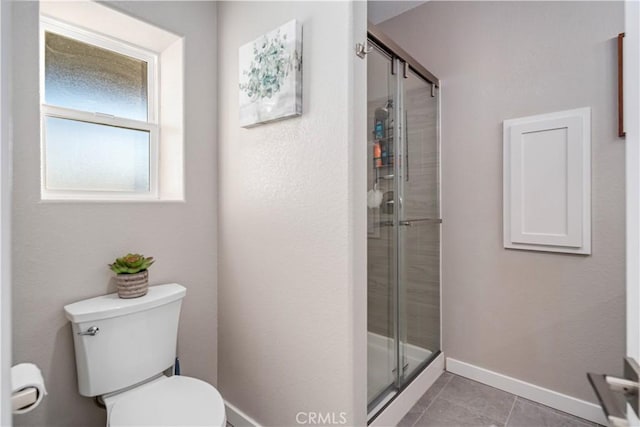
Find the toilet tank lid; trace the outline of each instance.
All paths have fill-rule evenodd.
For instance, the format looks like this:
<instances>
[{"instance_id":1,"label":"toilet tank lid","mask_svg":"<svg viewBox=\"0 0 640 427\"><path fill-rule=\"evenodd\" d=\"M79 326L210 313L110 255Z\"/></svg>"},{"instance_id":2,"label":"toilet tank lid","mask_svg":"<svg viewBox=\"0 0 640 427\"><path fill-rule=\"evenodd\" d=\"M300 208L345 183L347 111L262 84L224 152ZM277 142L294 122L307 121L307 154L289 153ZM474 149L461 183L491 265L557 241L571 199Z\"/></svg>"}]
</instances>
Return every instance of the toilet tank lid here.
<instances>
[{"instance_id":1,"label":"toilet tank lid","mask_svg":"<svg viewBox=\"0 0 640 427\"><path fill-rule=\"evenodd\" d=\"M119 298L117 293L110 294L84 300L64 306L64 309L67 319L74 323L79 323L100 320L124 315L149 309L169 303L183 298L187 292L184 286L174 283L161 285L150 286L147 294L141 297L128 299Z\"/></svg>"}]
</instances>

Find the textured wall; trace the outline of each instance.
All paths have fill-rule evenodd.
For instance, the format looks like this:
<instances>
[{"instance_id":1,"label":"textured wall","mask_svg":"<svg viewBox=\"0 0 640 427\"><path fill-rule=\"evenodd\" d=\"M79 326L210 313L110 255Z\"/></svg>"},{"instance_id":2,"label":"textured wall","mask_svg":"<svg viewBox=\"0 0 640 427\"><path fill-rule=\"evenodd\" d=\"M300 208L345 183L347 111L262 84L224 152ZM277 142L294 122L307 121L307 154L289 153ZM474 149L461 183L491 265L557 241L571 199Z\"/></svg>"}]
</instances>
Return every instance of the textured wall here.
<instances>
[{"instance_id":1,"label":"textured wall","mask_svg":"<svg viewBox=\"0 0 640 427\"><path fill-rule=\"evenodd\" d=\"M218 15L220 115L219 196L219 385L224 398L263 425L295 425L298 411L346 414L350 424L362 424L366 406L364 361L365 309L354 312L354 305L365 305L364 260L365 240L365 158L364 128L358 140L353 138L354 127L366 119L365 91L354 102L353 67L359 66L358 84L364 85L364 62L353 55L352 30L354 15L364 21L364 10L354 13L355 4L340 2L221 2ZM238 47L294 18L303 25L303 116L247 129L240 128L238 98ZM355 363L355 342L363 358ZM352 122L354 111L362 114L361 122ZM358 165L351 164L354 150L358 151ZM358 186L358 194L353 196L353 187ZM351 141L363 141L356 148Z\"/></svg>"},{"instance_id":2,"label":"textured wall","mask_svg":"<svg viewBox=\"0 0 640 427\"><path fill-rule=\"evenodd\" d=\"M586 371L619 373L624 352L624 142L616 137L616 35L623 30L623 2L430 2L383 24L382 29L442 80L443 315L443 340L445 355L589 401L596 401L585 377ZM592 107L592 257L509 250L502 248L502 120L586 106Z\"/></svg>"},{"instance_id":3,"label":"textured wall","mask_svg":"<svg viewBox=\"0 0 640 427\"><path fill-rule=\"evenodd\" d=\"M11 264L11 222L11 151L11 71L12 65L11 56L12 2L0 2L0 56L0 180L1 192L0 207L0 334L0 378L9 378L11 362ZM11 386L8 381L2 381L0 408L0 425L9 425L12 417L9 396L11 392Z\"/></svg>"},{"instance_id":4,"label":"textured wall","mask_svg":"<svg viewBox=\"0 0 640 427\"><path fill-rule=\"evenodd\" d=\"M216 137L216 6L210 2L121 2L113 6L134 16L185 37L185 145L186 203L44 203L39 201L40 181L38 71L38 2L15 2L13 20L21 24L14 27L14 121L13 324L14 362L33 361L42 368L49 393L40 407L32 413L13 417L15 425L50 426L104 426L106 414L89 399L79 396L77 389L71 330L63 312L64 304L115 291L106 263L123 252L133 250L156 256L157 261L150 271L151 284L178 282L188 287L182 311L179 344L183 373L216 383L217 364L216 343Z\"/></svg>"}]
</instances>

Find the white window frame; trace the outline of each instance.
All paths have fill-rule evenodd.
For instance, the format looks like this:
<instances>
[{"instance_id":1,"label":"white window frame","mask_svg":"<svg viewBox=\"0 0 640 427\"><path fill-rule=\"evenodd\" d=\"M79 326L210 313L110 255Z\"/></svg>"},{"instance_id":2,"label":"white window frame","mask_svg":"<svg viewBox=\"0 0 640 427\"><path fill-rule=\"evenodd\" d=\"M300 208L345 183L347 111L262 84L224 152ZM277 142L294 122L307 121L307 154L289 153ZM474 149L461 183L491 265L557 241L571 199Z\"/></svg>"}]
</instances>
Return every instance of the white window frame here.
<instances>
[{"instance_id":1,"label":"white window frame","mask_svg":"<svg viewBox=\"0 0 640 427\"><path fill-rule=\"evenodd\" d=\"M159 200L159 154L160 150L159 99L159 77L158 54L117 39L100 34L45 16L40 16L40 82L41 128L41 200L102 200L106 201L131 200ZM149 191L142 192L126 191L52 190L47 188L46 178L47 174L46 143L46 117L52 117L149 132ZM147 62L147 121L140 121L98 112L83 111L45 104L45 36L46 32L53 33L120 54Z\"/></svg>"}]
</instances>

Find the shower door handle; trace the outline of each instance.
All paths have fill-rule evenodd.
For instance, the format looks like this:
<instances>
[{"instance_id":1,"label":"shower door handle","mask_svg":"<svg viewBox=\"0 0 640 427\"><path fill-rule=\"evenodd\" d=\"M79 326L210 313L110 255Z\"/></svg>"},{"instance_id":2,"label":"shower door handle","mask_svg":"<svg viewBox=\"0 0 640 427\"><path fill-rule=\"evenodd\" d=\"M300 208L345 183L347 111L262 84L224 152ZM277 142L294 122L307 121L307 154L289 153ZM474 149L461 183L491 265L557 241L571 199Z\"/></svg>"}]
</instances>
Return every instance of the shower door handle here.
<instances>
[{"instance_id":1,"label":"shower door handle","mask_svg":"<svg viewBox=\"0 0 640 427\"><path fill-rule=\"evenodd\" d=\"M384 226L391 227L394 225L393 221L381 221L379 224L379 226L386 227ZM399 221L398 225L401 226L406 226L410 227L412 224L412 222L410 221Z\"/></svg>"},{"instance_id":2,"label":"shower door handle","mask_svg":"<svg viewBox=\"0 0 640 427\"><path fill-rule=\"evenodd\" d=\"M399 221L399 225L402 226L411 226L415 223L419 223L420 222L438 224L442 223L442 219L440 218L419 218L421 219L403 220Z\"/></svg>"},{"instance_id":3,"label":"shower door handle","mask_svg":"<svg viewBox=\"0 0 640 427\"><path fill-rule=\"evenodd\" d=\"M442 218L420 218L422 219L404 220L400 220L398 223L399 226L405 226L409 227L416 223L420 222L438 224L442 223ZM393 221L382 221L376 224L381 227L390 227L394 225Z\"/></svg>"}]
</instances>

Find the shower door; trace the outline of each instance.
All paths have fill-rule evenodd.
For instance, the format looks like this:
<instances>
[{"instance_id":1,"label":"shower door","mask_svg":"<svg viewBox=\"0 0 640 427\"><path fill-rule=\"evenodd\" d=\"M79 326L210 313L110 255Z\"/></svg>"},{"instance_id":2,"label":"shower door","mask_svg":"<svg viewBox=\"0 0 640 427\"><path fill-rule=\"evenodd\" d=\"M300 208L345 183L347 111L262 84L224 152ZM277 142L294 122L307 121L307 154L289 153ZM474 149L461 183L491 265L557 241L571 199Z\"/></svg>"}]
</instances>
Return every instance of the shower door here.
<instances>
[{"instance_id":1,"label":"shower door","mask_svg":"<svg viewBox=\"0 0 640 427\"><path fill-rule=\"evenodd\" d=\"M394 225L395 180L394 175L394 139L396 123L394 101L397 97L397 75L392 72L393 58L380 49L374 49L368 56L368 155L368 314L368 397L370 402L393 388L396 384L397 344L398 339L396 326L398 290L395 285L397 273L397 247L398 229Z\"/></svg>"},{"instance_id":2,"label":"shower door","mask_svg":"<svg viewBox=\"0 0 640 427\"><path fill-rule=\"evenodd\" d=\"M439 199L438 91L432 90L433 86L408 67L402 79L403 130L399 147L400 158L397 184L399 197L398 210L398 275L400 351L403 364L401 382L410 379L440 348L440 229L441 225Z\"/></svg>"},{"instance_id":3,"label":"shower door","mask_svg":"<svg viewBox=\"0 0 640 427\"><path fill-rule=\"evenodd\" d=\"M390 400L440 352L440 245L438 95L436 88L386 46L370 40L371 51L367 57L368 82L368 223L368 398L370 415L374 414Z\"/></svg>"}]
</instances>

